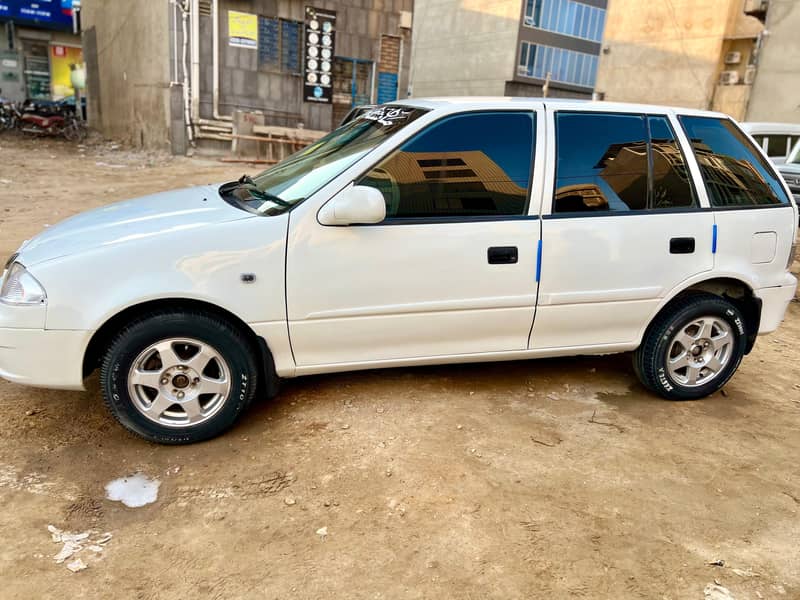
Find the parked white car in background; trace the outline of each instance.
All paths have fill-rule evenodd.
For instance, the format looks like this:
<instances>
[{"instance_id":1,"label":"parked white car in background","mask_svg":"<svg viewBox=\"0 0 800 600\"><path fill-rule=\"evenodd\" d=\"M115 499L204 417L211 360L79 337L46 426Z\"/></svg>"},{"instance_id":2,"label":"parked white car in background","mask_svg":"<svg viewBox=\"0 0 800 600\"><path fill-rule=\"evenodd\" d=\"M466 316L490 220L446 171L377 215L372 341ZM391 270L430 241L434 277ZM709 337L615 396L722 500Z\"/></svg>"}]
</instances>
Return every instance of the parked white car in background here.
<instances>
[{"instance_id":1,"label":"parked white car in background","mask_svg":"<svg viewBox=\"0 0 800 600\"><path fill-rule=\"evenodd\" d=\"M794 197L796 203L800 202L800 137L784 163L778 166L778 170L784 179Z\"/></svg>"},{"instance_id":2,"label":"parked white car in background","mask_svg":"<svg viewBox=\"0 0 800 600\"><path fill-rule=\"evenodd\" d=\"M726 115L661 107L532 99L453 99L407 101L375 108L262 174L220 186L203 186L115 204L71 218L28 241L7 263L0 293L0 376L20 384L82 390L84 378L99 366L105 402L126 428L157 443L185 443L210 438L229 427L257 394L274 394L279 378L356 369L634 351L634 366L644 386L669 399L694 399L713 393L730 379L758 336L778 328L798 283L788 271L796 235L797 207L766 157Z\"/></svg>"},{"instance_id":3,"label":"parked white car in background","mask_svg":"<svg viewBox=\"0 0 800 600\"><path fill-rule=\"evenodd\" d=\"M744 131L749 134L764 151L773 163L779 165L784 163L793 147L800 139L800 124L760 122L745 122L740 124Z\"/></svg>"}]
</instances>

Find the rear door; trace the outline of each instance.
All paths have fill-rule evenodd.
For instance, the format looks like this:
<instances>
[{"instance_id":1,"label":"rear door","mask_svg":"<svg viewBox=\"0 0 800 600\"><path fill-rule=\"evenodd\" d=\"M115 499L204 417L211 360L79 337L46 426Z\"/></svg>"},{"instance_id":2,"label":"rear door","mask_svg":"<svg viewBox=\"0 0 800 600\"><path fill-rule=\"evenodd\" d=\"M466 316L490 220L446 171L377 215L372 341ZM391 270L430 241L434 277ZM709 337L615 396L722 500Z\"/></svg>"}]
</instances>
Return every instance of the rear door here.
<instances>
[{"instance_id":1,"label":"rear door","mask_svg":"<svg viewBox=\"0 0 800 600\"><path fill-rule=\"evenodd\" d=\"M694 188L685 157L678 142L682 135L674 118L667 114L610 113L592 108L557 112L548 107L549 152L546 189L552 201L544 201L540 291L537 312L530 342L530 348L613 347L617 350L635 346L643 329L664 297L683 281L713 268L713 216Z\"/></svg>"}]
</instances>

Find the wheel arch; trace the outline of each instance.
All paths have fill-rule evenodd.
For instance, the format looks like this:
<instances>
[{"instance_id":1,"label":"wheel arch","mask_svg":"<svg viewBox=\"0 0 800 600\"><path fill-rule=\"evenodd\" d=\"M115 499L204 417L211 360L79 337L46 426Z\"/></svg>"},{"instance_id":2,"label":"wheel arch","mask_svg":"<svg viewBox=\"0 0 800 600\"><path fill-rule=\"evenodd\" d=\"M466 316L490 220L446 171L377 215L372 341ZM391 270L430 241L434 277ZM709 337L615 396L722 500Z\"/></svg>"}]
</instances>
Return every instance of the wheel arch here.
<instances>
[{"instance_id":1,"label":"wheel arch","mask_svg":"<svg viewBox=\"0 0 800 600\"><path fill-rule=\"evenodd\" d=\"M639 341L640 345L648 330L654 321L677 301L697 292L710 293L726 299L737 306L745 318L745 325L747 337L746 355L752 350L760 327L762 302L755 294L752 286L743 280L735 277L725 276L719 276L688 283L670 295L669 299L662 303L649 320L646 326L640 332Z\"/></svg>"},{"instance_id":2,"label":"wheel arch","mask_svg":"<svg viewBox=\"0 0 800 600\"><path fill-rule=\"evenodd\" d=\"M152 312L168 310L191 310L205 312L226 320L242 332L251 342L253 351L257 353L257 361L260 371L260 380L265 382L265 392L270 398L277 393L278 378L276 374L272 351L264 338L260 336L246 323L231 311L209 302L187 298L174 297L156 299L142 302L126 307L109 318L94 332L85 351L82 365L84 379L99 367L104 353L116 333L126 324L137 318Z\"/></svg>"}]
</instances>

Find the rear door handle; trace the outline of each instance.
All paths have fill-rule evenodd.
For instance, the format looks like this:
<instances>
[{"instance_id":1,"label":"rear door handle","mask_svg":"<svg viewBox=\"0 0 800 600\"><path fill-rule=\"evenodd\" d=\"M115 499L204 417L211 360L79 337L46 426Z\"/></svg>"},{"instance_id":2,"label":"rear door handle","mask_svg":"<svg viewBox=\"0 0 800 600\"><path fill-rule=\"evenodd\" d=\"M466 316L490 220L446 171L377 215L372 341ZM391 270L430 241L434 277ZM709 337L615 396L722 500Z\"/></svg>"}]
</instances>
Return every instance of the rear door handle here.
<instances>
[{"instance_id":1,"label":"rear door handle","mask_svg":"<svg viewBox=\"0 0 800 600\"><path fill-rule=\"evenodd\" d=\"M489 264L514 264L518 262L518 247L506 246L504 247L492 247L488 248L487 255Z\"/></svg>"},{"instance_id":2,"label":"rear door handle","mask_svg":"<svg viewBox=\"0 0 800 600\"><path fill-rule=\"evenodd\" d=\"M695 238L691 237L681 237L679 238L674 238L670 239L670 254L692 254L695 250Z\"/></svg>"}]
</instances>

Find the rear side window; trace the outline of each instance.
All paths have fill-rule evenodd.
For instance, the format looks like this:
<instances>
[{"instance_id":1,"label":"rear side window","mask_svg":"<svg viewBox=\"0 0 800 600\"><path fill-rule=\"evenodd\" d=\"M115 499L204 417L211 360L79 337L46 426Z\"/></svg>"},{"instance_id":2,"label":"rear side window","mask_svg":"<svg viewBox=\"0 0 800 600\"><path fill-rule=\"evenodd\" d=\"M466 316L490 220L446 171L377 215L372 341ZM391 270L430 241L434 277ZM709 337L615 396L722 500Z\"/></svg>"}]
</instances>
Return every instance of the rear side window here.
<instances>
[{"instance_id":1,"label":"rear side window","mask_svg":"<svg viewBox=\"0 0 800 600\"><path fill-rule=\"evenodd\" d=\"M556 118L557 150L557 177L554 207L555 212L619 211L646 209L648 182L647 134L644 116L595 113L557 113Z\"/></svg>"},{"instance_id":2,"label":"rear side window","mask_svg":"<svg viewBox=\"0 0 800 600\"><path fill-rule=\"evenodd\" d=\"M719 207L733 207L786 204L789 200L775 172L763 157L757 152L744 134L729 120L710 117L681 116L680 120L690 140L699 164L712 206Z\"/></svg>"},{"instance_id":3,"label":"rear side window","mask_svg":"<svg viewBox=\"0 0 800 600\"><path fill-rule=\"evenodd\" d=\"M692 207L697 204L684 158L667 117L624 114L559 112L556 116L557 156L557 177L553 213L591 212L615 212Z\"/></svg>"},{"instance_id":4,"label":"rear side window","mask_svg":"<svg viewBox=\"0 0 800 600\"><path fill-rule=\"evenodd\" d=\"M374 187L384 194L389 219L415 218L521 216L527 213L528 186L531 173L535 135L535 114L528 112L485 112L456 115L435 123L410 140L364 176L357 184Z\"/></svg>"}]
</instances>

